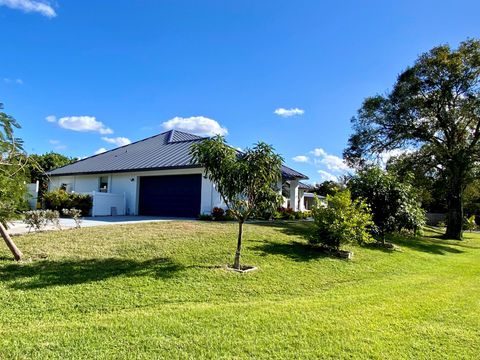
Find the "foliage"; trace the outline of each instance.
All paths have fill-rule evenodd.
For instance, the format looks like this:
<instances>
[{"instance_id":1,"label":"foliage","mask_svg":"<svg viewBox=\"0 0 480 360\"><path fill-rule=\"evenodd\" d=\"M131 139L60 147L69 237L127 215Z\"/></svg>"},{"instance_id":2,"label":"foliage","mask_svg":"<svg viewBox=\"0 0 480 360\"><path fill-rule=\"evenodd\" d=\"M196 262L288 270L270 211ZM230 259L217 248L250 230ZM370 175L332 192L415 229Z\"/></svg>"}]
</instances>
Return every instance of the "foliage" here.
<instances>
[{"instance_id":1,"label":"foliage","mask_svg":"<svg viewBox=\"0 0 480 360\"><path fill-rule=\"evenodd\" d=\"M315 229L308 241L312 244L319 244L330 249L339 250L341 246L347 243L356 243L361 244L371 242L372 238L370 231L374 226L373 220L368 206L362 199L357 199L352 201L350 191L344 190L333 195L327 195L328 207L320 206L315 206L312 211L312 215L315 223Z\"/></svg>"},{"instance_id":2,"label":"foliage","mask_svg":"<svg viewBox=\"0 0 480 360\"><path fill-rule=\"evenodd\" d=\"M358 112L358 116L353 119L354 133L349 140L349 145L343 155L349 163L356 166L362 166L374 157L386 152L401 148L410 150L425 158L440 171L445 183L448 211L446 236L451 238L462 239L463 207L463 193L478 166L480 159L480 68L480 40L466 40L454 51L447 45L439 46L420 56L412 67L400 74L392 91L384 96L379 95L367 98Z\"/></svg>"},{"instance_id":3,"label":"foliage","mask_svg":"<svg viewBox=\"0 0 480 360\"><path fill-rule=\"evenodd\" d=\"M215 185L217 190L233 216L239 221L239 231L234 265L236 269L240 268L240 258L243 224L248 218L271 212L281 203L281 197L279 193L278 184L281 180L281 170L282 158L274 152L272 147L262 142L258 143L251 149L239 152L226 144L225 140L221 135L192 145L191 151L194 160L204 168L205 174Z\"/></svg>"},{"instance_id":4,"label":"foliage","mask_svg":"<svg viewBox=\"0 0 480 360\"><path fill-rule=\"evenodd\" d=\"M322 196L333 195L340 191L344 189L343 185L334 181L328 180L327 180L319 184L316 184L312 192L318 195Z\"/></svg>"},{"instance_id":5,"label":"foliage","mask_svg":"<svg viewBox=\"0 0 480 360\"><path fill-rule=\"evenodd\" d=\"M212 215L207 213L201 213L203 214L199 214L198 219L202 221L212 221L213 219Z\"/></svg>"},{"instance_id":6,"label":"foliage","mask_svg":"<svg viewBox=\"0 0 480 360\"><path fill-rule=\"evenodd\" d=\"M224 209L223 209L219 207L214 207L212 211L212 216L213 220L220 221L225 220L225 213Z\"/></svg>"},{"instance_id":7,"label":"foliage","mask_svg":"<svg viewBox=\"0 0 480 360\"><path fill-rule=\"evenodd\" d=\"M72 163L78 160L77 158L73 158L65 156L61 154L53 152L49 152L41 155L37 154L32 154L28 155L28 172L29 182L33 183L39 180L39 198L43 198L43 194L48 191L48 177L44 174L49 171Z\"/></svg>"},{"instance_id":8,"label":"foliage","mask_svg":"<svg viewBox=\"0 0 480 360\"><path fill-rule=\"evenodd\" d=\"M24 217L23 222L29 226L29 230L34 229L35 231L39 231L43 229L49 222L54 226L60 230L59 214L60 215L58 211L54 210L31 210L23 213Z\"/></svg>"},{"instance_id":9,"label":"foliage","mask_svg":"<svg viewBox=\"0 0 480 360\"><path fill-rule=\"evenodd\" d=\"M80 210L83 216L88 216L93 205L93 201L91 195L85 194L73 193L69 193L62 189L57 189L44 194L43 202L46 209L50 209L60 211L65 208L69 209L74 208Z\"/></svg>"},{"instance_id":10,"label":"foliage","mask_svg":"<svg viewBox=\"0 0 480 360\"><path fill-rule=\"evenodd\" d=\"M272 214L271 218L278 220L286 220L305 219L312 216L310 211L294 211L292 208L280 207Z\"/></svg>"},{"instance_id":11,"label":"foliage","mask_svg":"<svg viewBox=\"0 0 480 360\"><path fill-rule=\"evenodd\" d=\"M474 215L469 216L471 217L465 218L464 225L464 230L472 231L477 229L476 218L476 216Z\"/></svg>"},{"instance_id":12,"label":"foliage","mask_svg":"<svg viewBox=\"0 0 480 360\"><path fill-rule=\"evenodd\" d=\"M82 211L78 209L72 208L70 209L62 209L62 212L65 216L70 217L74 220L76 229L81 227L82 217L81 219L82 213Z\"/></svg>"},{"instance_id":13,"label":"foliage","mask_svg":"<svg viewBox=\"0 0 480 360\"><path fill-rule=\"evenodd\" d=\"M16 120L2 111L4 105L0 103L0 222L6 226L7 221L17 216L20 209L26 208L26 185L25 187L27 161L23 151L23 141L14 135L14 129L21 128Z\"/></svg>"},{"instance_id":14,"label":"foliage","mask_svg":"<svg viewBox=\"0 0 480 360\"><path fill-rule=\"evenodd\" d=\"M377 167L367 167L351 177L348 186L351 191L353 198L358 199L360 198L365 200L369 206L372 212L374 222L383 241L386 234L404 229L414 231L419 230L425 223L425 214L417 199L417 194L412 185L407 182L400 182L395 174L384 171Z\"/></svg>"}]
</instances>

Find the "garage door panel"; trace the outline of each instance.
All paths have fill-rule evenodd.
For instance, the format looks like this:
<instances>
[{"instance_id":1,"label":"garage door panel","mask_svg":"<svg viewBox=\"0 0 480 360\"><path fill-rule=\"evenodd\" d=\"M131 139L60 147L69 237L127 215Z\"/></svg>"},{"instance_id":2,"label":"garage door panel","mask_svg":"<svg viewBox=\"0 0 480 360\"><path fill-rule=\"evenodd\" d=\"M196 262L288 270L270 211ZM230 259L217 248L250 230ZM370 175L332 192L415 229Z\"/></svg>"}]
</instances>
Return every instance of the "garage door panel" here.
<instances>
[{"instance_id":1,"label":"garage door panel","mask_svg":"<svg viewBox=\"0 0 480 360\"><path fill-rule=\"evenodd\" d=\"M200 213L201 193L201 174L195 175L156 176L140 177L139 215L179 217L196 217Z\"/></svg>"}]
</instances>

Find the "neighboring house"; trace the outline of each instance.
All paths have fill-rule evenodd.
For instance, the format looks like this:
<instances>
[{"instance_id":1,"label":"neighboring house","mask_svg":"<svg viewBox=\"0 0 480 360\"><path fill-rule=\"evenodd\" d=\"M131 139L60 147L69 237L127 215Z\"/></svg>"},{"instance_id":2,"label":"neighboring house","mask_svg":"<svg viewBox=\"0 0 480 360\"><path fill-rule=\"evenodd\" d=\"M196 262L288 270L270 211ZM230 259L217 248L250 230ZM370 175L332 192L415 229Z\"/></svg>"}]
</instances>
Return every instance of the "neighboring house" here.
<instances>
[{"instance_id":1,"label":"neighboring house","mask_svg":"<svg viewBox=\"0 0 480 360\"><path fill-rule=\"evenodd\" d=\"M191 145L204 139L195 135L175 130L171 130L76 162L48 172L50 179L49 186L50 190L62 187L71 192L94 193L94 207L100 208L96 203L95 196L102 200L102 211L94 211L94 215L110 215L114 214L163 216L168 217L196 217L201 213L210 213L214 207L225 207L212 181L205 177L203 169L193 162L190 152ZM286 166L282 166L282 182L288 184L290 201L294 210L303 209L299 181L308 177Z\"/></svg>"}]
</instances>

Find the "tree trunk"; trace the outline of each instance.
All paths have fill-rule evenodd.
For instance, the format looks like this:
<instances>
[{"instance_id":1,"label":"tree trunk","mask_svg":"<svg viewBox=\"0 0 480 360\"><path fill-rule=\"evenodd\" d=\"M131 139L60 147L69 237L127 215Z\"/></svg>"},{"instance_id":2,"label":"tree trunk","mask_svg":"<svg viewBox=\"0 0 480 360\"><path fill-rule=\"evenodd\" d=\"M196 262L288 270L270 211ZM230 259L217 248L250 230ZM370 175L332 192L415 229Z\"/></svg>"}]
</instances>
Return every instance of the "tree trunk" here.
<instances>
[{"instance_id":1,"label":"tree trunk","mask_svg":"<svg viewBox=\"0 0 480 360\"><path fill-rule=\"evenodd\" d=\"M463 234L463 219L464 215L463 208L463 198L464 186L463 186L465 174L459 167L453 166L453 169L450 170L451 174L450 176L447 197L447 204L448 208L447 219L447 227L445 237L449 239L453 239L462 240Z\"/></svg>"},{"instance_id":2,"label":"tree trunk","mask_svg":"<svg viewBox=\"0 0 480 360\"><path fill-rule=\"evenodd\" d=\"M14 256L15 260L17 261L21 260L21 259L23 255L21 251L17 248L15 244L12 240L3 224L0 221L0 233L6 244Z\"/></svg>"},{"instance_id":3,"label":"tree trunk","mask_svg":"<svg viewBox=\"0 0 480 360\"><path fill-rule=\"evenodd\" d=\"M240 269L240 263L241 251L242 241L243 229L243 225L244 221L240 219L239 224L239 229L238 236L236 254L235 252L234 267L236 269Z\"/></svg>"}]
</instances>

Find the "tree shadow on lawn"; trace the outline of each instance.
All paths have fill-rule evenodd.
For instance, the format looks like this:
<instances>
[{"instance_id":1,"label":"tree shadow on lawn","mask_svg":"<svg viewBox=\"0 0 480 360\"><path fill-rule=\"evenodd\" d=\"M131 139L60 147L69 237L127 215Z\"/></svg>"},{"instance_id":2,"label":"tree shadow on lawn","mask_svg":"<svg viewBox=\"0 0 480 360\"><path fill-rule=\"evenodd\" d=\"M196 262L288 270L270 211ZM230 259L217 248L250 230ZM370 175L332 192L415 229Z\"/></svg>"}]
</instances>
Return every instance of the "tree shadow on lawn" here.
<instances>
[{"instance_id":1,"label":"tree shadow on lawn","mask_svg":"<svg viewBox=\"0 0 480 360\"><path fill-rule=\"evenodd\" d=\"M34 289L51 287L52 286L71 285L95 282L100 281L119 276L133 277L148 276L155 278L167 278L172 277L184 267L171 261L169 258L156 258L143 261L138 261L130 259L110 258L104 259L88 259L52 261L48 260L35 261L31 263L12 263L4 266L0 266L0 282L9 282L8 286L15 289Z\"/></svg>"},{"instance_id":2,"label":"tree shadow on lawn","mask_svg":"<svg viewBox=\"0 0 480 360\"><path fill-rule=\"evenodd\" d=\"M405 235L398 235L396 234L391 236L386 240L396 245L418 251L439 255L444 255L448 253L458 254L464 252L464 251L454 248L448 242L448 244L443 240L427 236L424 237L422 236L417 237Z\"/></svg>"},{"instance_id":3,"label":"tree shadow on lawn","mask_svg":"<svg viewBox=\"0 0 480 360\"><path fill-rule=\"evenodd\" d=\"M280 255L291 259L298 262L304 262L324 258L329 257L329 255L321 249L312 246L308 244L297 241L286 243L277 242L269 241L261 241L262 244L253 247L253 251L260 251L262 256L273 255Z\"/></svg>"},{"instance_id":4,"label":"tree shadow on lawn","mask_svg":"<svg viewBox=\"0 0 480 360\"><path fill-rule=\"evenodd\" d=\"M307 239L311 233L313 229L313 222L311 221L294 220L290 221L281 220L269 221L255 222L250 225L268 227L272 228L287 235L296 236L301 237Z\"/></svg>"}]
</instances>

